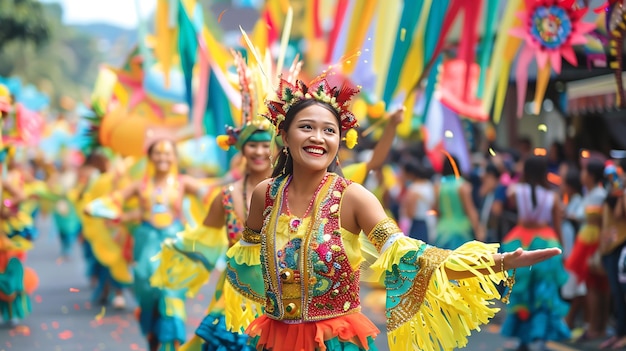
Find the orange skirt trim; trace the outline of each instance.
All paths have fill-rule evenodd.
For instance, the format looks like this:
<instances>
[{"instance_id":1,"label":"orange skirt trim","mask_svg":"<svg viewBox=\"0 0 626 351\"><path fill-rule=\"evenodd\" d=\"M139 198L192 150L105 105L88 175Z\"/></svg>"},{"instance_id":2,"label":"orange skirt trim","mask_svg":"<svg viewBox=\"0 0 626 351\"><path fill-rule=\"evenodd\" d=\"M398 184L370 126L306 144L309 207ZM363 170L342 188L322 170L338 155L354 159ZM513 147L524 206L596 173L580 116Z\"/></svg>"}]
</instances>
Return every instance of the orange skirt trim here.
<instances>
[{"instance_id":1,"label":"orange skirt trim","mask_svg":"<svg viewBox=\"0 0 626 351\"><path fill-rule=\"evenodd\" d=\"M294 324L290 324L271 319L264 315L254 320L245 332L252 338L258 338L256 346L257 350L286 351L326 351L325 341L336 338L344 342L351 342L363 349L368 349L368 337L374 338L381 331L361 312L351 314L322 321Z\"/></svg>"}]
</instances>

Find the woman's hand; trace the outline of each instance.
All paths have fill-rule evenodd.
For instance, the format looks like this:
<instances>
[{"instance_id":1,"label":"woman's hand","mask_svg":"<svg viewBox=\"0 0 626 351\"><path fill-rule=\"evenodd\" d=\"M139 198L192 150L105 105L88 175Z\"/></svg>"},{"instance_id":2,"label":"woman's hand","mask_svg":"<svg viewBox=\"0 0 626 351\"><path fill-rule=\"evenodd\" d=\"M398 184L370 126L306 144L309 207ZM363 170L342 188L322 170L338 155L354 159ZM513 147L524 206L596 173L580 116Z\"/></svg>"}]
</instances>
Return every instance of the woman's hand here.
<instances>
[{"instance_id":1,"label":"woman's hand","mask_svg":"<svg viewBox=\"0 0 626 351\"><path fill-rule=\"evenodd\" d=\"M533 250L527 251L519 248L513 252L504 253L504 267L506 270L521 267L530 266L548 259L560 254L561 254L561 249L557 248L552 248ZM498 260L496 260L496 264L499 264Z\"/></svg>"}]
</instances>

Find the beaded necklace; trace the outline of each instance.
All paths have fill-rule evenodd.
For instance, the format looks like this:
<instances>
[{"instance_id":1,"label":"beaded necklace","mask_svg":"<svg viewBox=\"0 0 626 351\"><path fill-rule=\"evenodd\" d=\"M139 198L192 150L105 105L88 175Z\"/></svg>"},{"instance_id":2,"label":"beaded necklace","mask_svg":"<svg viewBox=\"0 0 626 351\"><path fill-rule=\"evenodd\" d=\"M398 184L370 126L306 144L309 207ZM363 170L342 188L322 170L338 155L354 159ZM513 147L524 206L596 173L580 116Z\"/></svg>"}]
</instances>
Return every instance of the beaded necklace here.
<instances>
[{"instance_id":1,"label":"beaded necklace","mask_svg":"<svg viewBox=\"0 0 626 351\"><path fill-rule=\"evenodd\" d=\"M290 176L284 188L284 197L286 212L287 216L290 218L289 225L290 233L296 233L299 227L302 223L304 218L308 216L312 208L316 198L323 185L327 182L328 174L327 172L322 180L319 184L312 197L305 212L302 217L298 217L292 214L289 208L288 189L292 179L293 175Z\"/></svg>"}]
</instances>

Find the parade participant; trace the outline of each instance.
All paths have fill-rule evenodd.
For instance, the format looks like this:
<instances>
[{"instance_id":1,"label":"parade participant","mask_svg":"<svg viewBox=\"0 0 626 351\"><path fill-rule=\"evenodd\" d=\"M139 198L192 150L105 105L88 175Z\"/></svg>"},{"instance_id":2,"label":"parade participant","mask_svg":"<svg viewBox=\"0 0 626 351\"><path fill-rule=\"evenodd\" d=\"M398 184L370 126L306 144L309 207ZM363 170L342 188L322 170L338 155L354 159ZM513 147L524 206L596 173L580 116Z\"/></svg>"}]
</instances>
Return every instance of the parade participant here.
<instances>
[{"instance_id":1,"label":"parade participant","mask_svg":"<svg viewBox=\"0 0 626 351\"><path fill-rule=\"evenodd\" d=\"M142 332L146 337L151 351L176 349L185 341L184 311L185 290L158 289L150 286L150 278L159 265L159 260L154 258L161 250L161 243L168 238L172 238L183 229L184 217L182 203L185 194L201 195L204 190L202 182L178 173L175 144L167 139L158 139L147 148L148 163L145 175L141 180L133 182L128 186L117 191L109 197L97 199L88 204L86 208L87 214L119 220L123 219L122 204L131 197L138 197L140 214L142 222L133 232L134 244L133 254L134 264L133 270L134 276L133 291L139 305L137 313Z\"/></svg>"},{"instance_id":2,"label":"parade participant","mask_svg":"<svg viewBox=\"0 0 626 351\"><path fill-rule=\"evenodd\" d=\"M57 170L48 178L48 187L53 194L57 196L52 214L59 236L61 248L61 258L67 260L70 256L71 250L80 233L81 229L80 218L69 196L77 185L77 168L73 165L70 152L64 152L61 156L60 164Z\"/></svg>"},{"instance_id":3,"label":"parade participant","mask_svg":"<svg viewBox=\"0 0 626 351\"><path fill-rule=\"evenodd\" d=\"M542 345L547 340L561 340L570 338L570 330L563 320L570 306L560 298L560 290L567 280L568 275L559 256L554 258L535 264L532 268L522 267L517 270L516 289L511 293L510 303L507 307L507 316L502 328L502 334L509 337L516 337L521 341L517 350L528 350L532 342ZM556 193L549 189L548 176L548 161L546 157L532 156L525 160L521 181L507 190L509 196L515 204L518 212L518 225L506 235L502 246L504 250L514 250L519 247L528 250L543 249L553 247L560 247L562 210Z\"/></svg>"},{"instance_id":4,"label":"parade participant","mask_svg":"<svg viewBox=\"0 0 626 351\"><path fill-rule=\"evenodd\" d=\"M578 232L571 253L565 262L567 270L575 275L579 283L585 283L587 294L585 295L586 317L588 328L579 339L582 341L604 337L608 317L609 305L609 290L607 278L602 271L600 256L597 251L600 239L602 220L602 210L607 194L603 186L604 170L604 164L600 159L588 158L582 168L581 175L581 182L585 188L586 192L583 198L583 206L585 214L585 219Z\"/></svg>"},{"instance_id":5,"label":"parade participant","mask_svg":"<svg viewBox=\"0 0 626 351\"><path fill-rule=\"evenodd\" d=\"M227 282L251 303L242 306L247 310L255 303L263 305L265 314L253 321L246 330L257 350L374 350L374 338L380 331L360 312L359 289L359 266L362 260L358 236L362 229L381 254L372 268L385 277L388 294L387 307L387 325L391 349L447 350L466 344L469 331L496 314L489 300L499 297L495 285L505 275L502 271L537 263L558 254L560 249L551 249L497 254L497 245L471 242L454 251L441 250L405 236L387 215L375 196L358 184L351 183L334 172L339 171L336 158L342 135L356 125L356 119L347 107L357 90L348 86L331 86L325 77L319 77L308 86L300 81L293 85L281 79L277 94L278 101L268 101L268 116L280 134L284 145L272 178L259 184L252 194L250 210L241 240L228 251Z\"/></svg>"},{"instance_id":6,"label":"parade participant","mask_svg":"<svg viewBox=\"0 0 626 351\"><path fill-rule=\"evenodd\" d=\"M437 230L435 245L442 248L451 249L456 249L466 242L475 239L482 241L486 240L486 234L484 229L480 224L479 214L472 199L472 185L459 175L457 167L458 163L454 156L444 157L444 162L440 184L436 187L438 215Z\"/></svg>"},{"instance_id":7,"label":"parade participant","mask_svg":"<svg viewBox=\"0 0 626 351\"><path fill-rule=\"evenodd\" d=\"M26 198L19 184L15 184L14 179L9 179L5 166L9 159L9 148L4 147L2 135L2 125L12 108L9 90L5 86L0 84L0 317L9 325L14 325L31 313L30 294L36 289L38 278L33 270L24 266L25 254L32 246L30 239L32 239L32 218L19 209Z\"/></svg>"},{"instance_id":8,"label":"parade participant","mask_svg":"<svg viewBox=\"0 0 626 351\"><path fill-rule=\"evenodd\" d=\"M210 257L205 257L208 261L215 262L225 252L220 250L213 250L208 254L202 247L214 247L225 239L229 247L233 245L240 239L244 226L244 221L247 216L253 189L262 181L270 177L271 173L270 147L273 136L271 130L271 124L266 119L256 119L237 129L229 128L227 142L229 146L233 146L241 153L245 165L243 177L235 182L223 187L220 195L214 198L202 225L179 235L182 239L174 244L177 251L187 253L202 252ZM201 350L205 351L222 350L252 350L247 347L248 338L243 329L230 331L226 329L225 316L226 299L234 293L224 290L225 270L218 280L218 284L206 316L196 330L196 337L189 341L183 346L184 350ZM243 316L229 316L229 318L239 319ZM163 267L158 271L169 270Z\"/></svg>"}]
</instances>

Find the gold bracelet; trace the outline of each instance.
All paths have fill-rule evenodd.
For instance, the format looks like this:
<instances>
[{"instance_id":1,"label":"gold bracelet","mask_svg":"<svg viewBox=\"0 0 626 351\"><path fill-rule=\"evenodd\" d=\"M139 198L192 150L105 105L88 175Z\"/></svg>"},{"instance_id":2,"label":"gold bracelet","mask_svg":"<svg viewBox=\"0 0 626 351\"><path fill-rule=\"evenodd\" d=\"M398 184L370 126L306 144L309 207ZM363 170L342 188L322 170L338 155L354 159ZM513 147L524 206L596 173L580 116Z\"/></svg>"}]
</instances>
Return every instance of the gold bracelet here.
<instances>
[{"instance_id":1,"label":"gold bracelet","mask_svg":"<svg viewBox=\"0 0 626 351\"><path fill-rule=\"evenodd\" d=\"M248 227L245 227L242 234L242 239L248 243L253 244L260 244L261 242L261 234L253 230Z\"/></svg>"},{"instance_id":2,"label":"gold bracelet","mask_svg":"<svg viewBox=\"0 0 626 351\"><path fill-rule=\"evenodd\" d=\"M510 296L512 292L515 281L516 270L514 267L513 272L514 273L510 276L509 277L504 267L504 260L505 254L504 252L501 256L501 271L505 277L504 284L508 289L508 290L505 296L501 298L501 301L506 304L508 304L510 300Z\"/></svg>"},{"instance_id":3,"label":"gold bracelet","mask_svg":"<svg viewBox=\"0 0 626 351\"><path fill-rule=\"evenodd\" d=\"M390 236L397 233L402 233L395 221L391 218L387 217L376 224L374 228L370 232L367 236L369 240L375 247L381 253L382 248Z\"/></svg>"}]
</instances>

